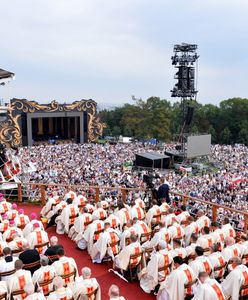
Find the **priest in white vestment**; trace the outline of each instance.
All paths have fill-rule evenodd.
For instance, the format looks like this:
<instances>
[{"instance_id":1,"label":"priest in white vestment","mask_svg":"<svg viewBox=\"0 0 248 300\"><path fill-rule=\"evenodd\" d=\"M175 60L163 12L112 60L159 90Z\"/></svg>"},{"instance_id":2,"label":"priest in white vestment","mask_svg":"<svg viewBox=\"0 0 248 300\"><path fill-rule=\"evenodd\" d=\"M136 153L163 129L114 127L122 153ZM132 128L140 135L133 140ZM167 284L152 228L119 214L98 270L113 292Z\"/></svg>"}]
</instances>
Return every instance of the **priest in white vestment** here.
<instances>
[{"instance_id":1,"label":"priest in white vestment","mask_svg":"<svg viewBox=\"0 0 248 300\"><path fill-rule=\"evenodd\" d=\"M178 256L173 258L174 264L174 269L162 284L161 284L157 299L160 300L184 300L185 296L185 285L187 284L195 281L196 277L191 267L184 263L182 258Z\"/></svg>"},{"instance_id":2,"label":"priest in white vestment","mask_svg":"<svg viewBox=\"0 0 248 300\"><path fill-rule=\"evenodd\" d=\"M56 271L54 267L55 266L49 265L49 261L48 257L44 256L42 256L40 260L41 266L38 270L35 271L32 277L32 278L34 285L38 285L39 287L39 284L45 282L43 281L48 281L53 279L56 275ZM47 285L43 285L41 288L45 294L46 294L52 291L53 289L53 284L51 283Z\"/></svg>"},{"instance_id":3,"label":"priest in white vestment","mask_svg":"<svg viewBox=\"0 0 248 300\"><path fill-rule=\"evenodd\" d=\"M32 281L31 272L27 270L21 269L23 268L23 264L21 260L16 260L15 262L15 266L16 272L9 278L7 282L8 288L10 294L13 292L21 290L23 290L25 285L28 284L32 284ZM13 300L21 300L26 296L25 292L21 294L16 296L13 296Z\"/></svg>"},{"instance_id":4,"label":"priest in white vestment","mask_svg":"<svg viewBox=\"0 0 248 300\"><path fill-rule=\"evenodd\" d=\"M199 275L199 281L195 284L193 288L194 292L194 298L191 300L225 300L225 298L221 285L214 279L209 278L209 275L205 272L200 272Z\"/></svg>"},{"instance_id":5,"label":"priest in white vestment","mask_svg":"<svg viewBox=\"0 0 248 300\"><path fill-rule=\"evenodd\" d=\"M139 275L140 279L140 285L143 290L147 293L149 293L160 283L165 280L166 276L170 273L171 266L173 259L171 255L167 249L166 250L167 244L165 241L161 240L158 245L158 251L154 251L151 255L151 258L147 265L148 266L141 270L141 271Z\"/></svg>"},{"instance_id":6,"label":"priest in white vestment","mask_svg":"<svg viewBox=\"0 0 248 300\"><path fill-rule=\"evenodd\" d=\"M35 246L41 245L49 242L48 233L40 228L40 224L38 222L33 224L33 230L27 237L28 243L29 241L30 247L31 249L35 248ZM47 248L47 244L46 246L42 246L37 248L37 251L40 253L44 252Z\"/></svg>"},{"instance_id":7,"label":"priest in white vestment","mask_svg":"<svg viewBox=\"0 0 248 300\"><path fill-rule=\"evenodd\" d=\"M142 255L134 261L133 262L131 258L130 260L131 255L136 254L140 254L142 253L142 249L140 244L138 241L138 236L136 235L131 235L130 237L131 243L120 251L120 253L116 256L115 257L114 261L113 268L118 269L125 271L127 270L129 263L130 263L138 265L140 262L144 264L143 257Z\"/></svg>"},{"instance_id":8,"label":"priest in white vestment","mask_svg":"<svg viewBox=\"0 0 248 300\"><path fill-rule=\"evenodd\" d=\"M190 262L189 265L192 268L194 272L196 277L198 277L199 273L202 272L206 272L210 275L212 274L213 268L210 261L207 256L204 256L204 251L202 247L198 246L196 246L195 251L197 256L196 259Z\"/></svg>"},{"instance_id":9,"label":"priest in white vestment","mask_svg":"<svg viewBox=\"0 0 248 300\"><path fill-rule=\"evenodd\" d=\"M70 288L68 287L64 287L64 282L62 278L60 276L56 276L53 281L53 283L55 290L54 292L50 293L48 297L47 296L47 300L70 300L73 298L73 294Z\"/></svg>"},{"instance_id":10,"label":"priest in white vestment","mask_svg":"<svg viewBox=\"0 0 248 300\"><path fill-rule=\"evenodd\" d=\"M87 267L83 267L81 271L82 274L83 275L76 278L75 282L69 285L73 293L74 299L79 299L77 298L81 295L86 295L88 294L96 291L96 297L93 299L97 300L101 300L101 291L100 286L95 278L91 278L91 269Z\"/></svg>"},{"instance_id":11,"label":"priest in white vestment","mask_svg":"<svg viewBox=\"0 0 248 300\"><path fill-rule=\"evenodd\" d=\"M27 296L26 296L25 300L46 300L45 296L44 296L43 292L35 292L35 290L34 285L29 283L24 286L24 290Z\"/></svg>"},{"instance_id":12,"label":"priest in white vestment","mask_svg":"<svg viewBox=\"0 0 248 300\"><path fill-rule=\"evenodd\" d=\"M118 241L119 243L119 238L115 230L110 227L110 223L105 221L104 226L104 230L100 235L98 239L92 248L90 254L93 261L93 263L101 263L102 259L104 258L106 254L110 256L113 260L115 255L119 253L119 246ZM114 246L110 246L111 244L115 244Z\"/></svg>"},{"instance_id":13,"label":"priest in white vestment","mask_svg":"<svg viewBox=\"0 0 248 300\"><path fill-rule=\"evenodd\" d=\"M59 260L54 262L52 265L55 269L58 276L67 275L75 271L75 276L78 276L78 271L77 266L75 260L71 257L69 257L65 256L65 253L63 248L59 248L57 251L57 255L59 259ZM73 280L76 279L72 276L68 278L63 279L64 285L75 281Z\"/></svg>"},{"instance_id":14,"label":"priest in white vestment","mask_svg":"<svg viewBox=\"0 0 248 300\"><path fill-rule=\"evenodd\" d=\"M239 299L239 295L241 286L243 285L247 285L248 283L248 268L244 265L242 265L242 260L238 257L233 257L232 260L232 267L233 269L223 281L221 285L223 289L225 295L227 299L231 296L231 299ZM246 295L242 295L244 296L248 296L247 293Z\"/></svg>"}]
</instances>

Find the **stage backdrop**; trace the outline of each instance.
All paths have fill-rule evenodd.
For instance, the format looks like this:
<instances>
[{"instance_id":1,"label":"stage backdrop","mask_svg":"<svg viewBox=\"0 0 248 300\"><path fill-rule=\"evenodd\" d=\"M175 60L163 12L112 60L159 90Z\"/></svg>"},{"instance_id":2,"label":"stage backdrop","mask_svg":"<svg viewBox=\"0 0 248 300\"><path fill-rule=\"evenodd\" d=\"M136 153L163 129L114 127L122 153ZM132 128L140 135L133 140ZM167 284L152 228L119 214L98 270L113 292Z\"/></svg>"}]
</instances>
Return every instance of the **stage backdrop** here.
<instances>
[{"instance_id":1,"label":"stage backdrop","mask_svg":"<svg viewBox=\"0 0 248 300\"><path fill-rule=\"evenodd\" d=\"M61 104L56 101L55 100L48 104L40 104L34 101L29 101L25 99L12 99L10 102L9 111L8 109L7 117L4 121L0 122L0 137L1 143L11 147L17 147L23 145L23 133L27 133L27 137L30 130L30 122L28 122L33 114L41 115L49 117L49 115L55 114L76 115L82 115L82 119L85 112L87 115L87 137L82 141L87 142L95 141L97 137L102 135L103 129L106 125L100 121L96 114L97 107L97 103L92 100L84 100L76 101L70 104ZM24 144L28 144L25 140Z\"/></svg>"}]
</instances>

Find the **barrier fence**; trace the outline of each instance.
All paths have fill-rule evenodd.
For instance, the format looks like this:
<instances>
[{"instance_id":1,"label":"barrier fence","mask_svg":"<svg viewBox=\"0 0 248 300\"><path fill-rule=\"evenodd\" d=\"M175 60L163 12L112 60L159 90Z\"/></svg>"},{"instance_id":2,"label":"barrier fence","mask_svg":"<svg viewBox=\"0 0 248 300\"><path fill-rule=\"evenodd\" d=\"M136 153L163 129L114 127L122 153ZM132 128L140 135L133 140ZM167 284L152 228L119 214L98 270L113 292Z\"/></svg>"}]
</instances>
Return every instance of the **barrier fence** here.
<instances>
[{"instance_id":1,"label":"barrier fence","mask_svg":"<svg viewBox=\"0 0 248 300\"><path fill-rule=\"evenodd\" d=\"M102 194L103 196L107 192L111 193L120 198L121 198L124 203L127 201L129 195L137 192L141 192L146 193L151 195L151 190L143 188L110 187L106 186L92 186L76 185L54 184L32 183L18 183L16 191L13 190L12 197L16 197L18 200L18 202L22 202L26 200L30 200L40 204L45 205L49 192L51 195L52 191L60 191L61 195L66 194L70 189L78 193L84 192L86 195L96 202L100 201ZM239 210L212 202L197 198L174 191L170 191L170 194L177 198L185 205L189 207L194 207L195 204L198 204L198 206L202 206L207 209L208 212L213 221L220 221L222 216L228 216L232 220L242 220L243 225L241 229L247 234L248 222L248 213L244 211Z\"/></svg>"}]
</instances>

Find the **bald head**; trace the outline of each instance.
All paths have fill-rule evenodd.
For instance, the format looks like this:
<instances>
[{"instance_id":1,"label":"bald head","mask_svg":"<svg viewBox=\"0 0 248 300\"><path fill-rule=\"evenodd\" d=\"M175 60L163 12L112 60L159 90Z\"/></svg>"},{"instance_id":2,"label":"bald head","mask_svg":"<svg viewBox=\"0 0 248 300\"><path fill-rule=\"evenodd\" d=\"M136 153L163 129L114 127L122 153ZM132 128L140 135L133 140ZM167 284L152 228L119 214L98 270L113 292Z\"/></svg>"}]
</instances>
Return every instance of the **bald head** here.
<instances>
[{"instance_id":1,"label":"bald head","mask_svg":"<svg viewBox=\"0 0 248 300\"><path fill-rule=\"evenodd\" d=\"M91 269L87 267L83 267L85 268L82 268L81 273L82 271L82 275L84 279L89 279L91 276Z\"/></svg>"},{"instance_id":2,"label":"bald head","mask_svg":"<svg viewBox=\"0 0 248 300\"><path fill-rule=\"evenodd\" d=\"M22 261L18 259L17 261L16 259L14 266L15 264L15 269L17 270L21 270L23 267L23 262Z\"/></svg>"},{"instance_id":3,"label":"bald head","mask_svg":"<svg viewBox=\"0 0 248 300\"><path fill-rule=\"evenodd\" d=\"M114 285L111 285L109 289L109 293L108 293L110 298L119 297L119 288L118 286L113 284Z\"/></svg>"},{"instance_id":4,"label":"bald head","mask_svg":"<svg viewBox=\"0 0 248 300\"><path fill-rule=\"evenodd\" d=\"M231 237L226 237L224 241L226 246L230 246L234 244L235 244L235 239Z\"/></svg>"},{"instance_id":5,"label":"bald head","mask_svg":"<svg viewBox=\"0 0 248 300\"><path fill-rule=\"evenodd\" d=\"M58 238L56 236L52 236L50 239L50 242L51 246L54 246L58 244Z\"/></svg>"}]
</instances>

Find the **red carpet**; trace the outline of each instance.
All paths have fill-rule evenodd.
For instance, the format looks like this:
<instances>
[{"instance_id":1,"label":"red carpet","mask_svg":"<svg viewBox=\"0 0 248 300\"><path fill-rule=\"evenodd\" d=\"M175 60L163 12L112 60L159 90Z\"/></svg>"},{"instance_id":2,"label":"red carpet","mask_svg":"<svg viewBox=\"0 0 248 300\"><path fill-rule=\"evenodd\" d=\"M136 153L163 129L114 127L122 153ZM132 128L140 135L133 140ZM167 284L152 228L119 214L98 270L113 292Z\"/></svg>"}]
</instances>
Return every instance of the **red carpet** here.
<instances>
[{"instance_id":1,"label":"red carpet","mask_svg":"<svg viewBox=\"0 0 248 300\"><path fill-rule=\"evenodd\" d=\"M85 251L81 251L75 248L75 243L70 240L66 235L57 235L53 227L48 229L49 236L56 235L59 239L59 243L63 245L66 251L66 255L74 258L78 266L79 271L80 273L81 268L86 266L91 268L92 272L92 276L96 278L101 286L102 298L104 300L108 299L107 293L109 288L111 284L115 284L119 286L121 294L127 300L138 300L136 299L145 300L157 299L154 295L147 294L142 291L137 282L131 283L127 283L111 272L110 274L107 270L113 266L106 264L108 263L100 264L93 264L87 252ZM29 215L33 211L39 214L41 208L37 206L25 205L20 205L25 211L25 213Z\"/></svg>"}]
</instances>

